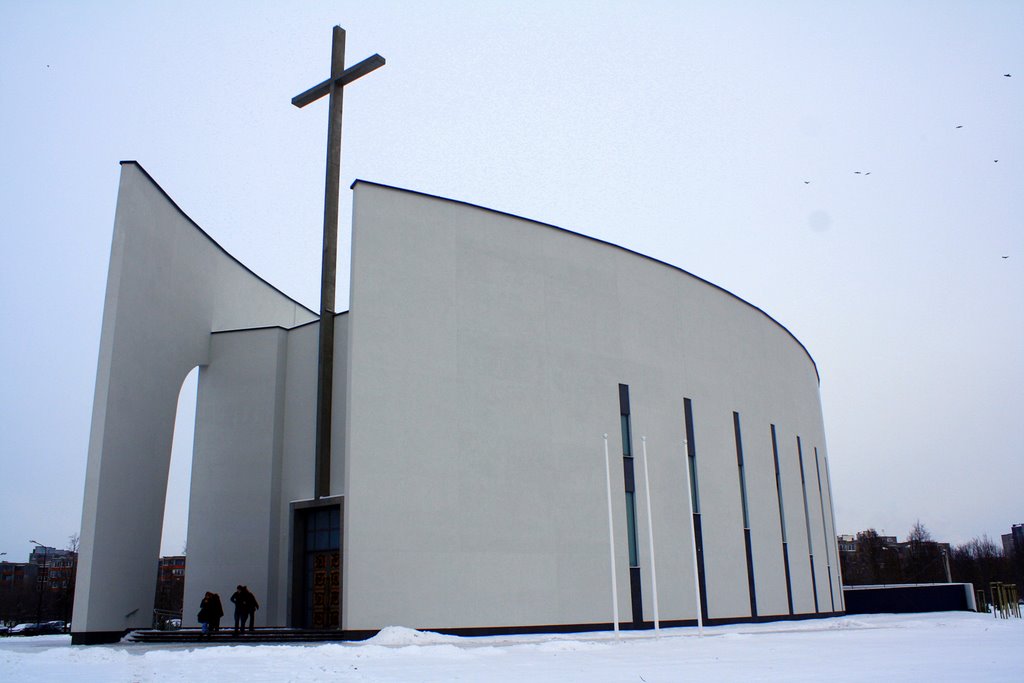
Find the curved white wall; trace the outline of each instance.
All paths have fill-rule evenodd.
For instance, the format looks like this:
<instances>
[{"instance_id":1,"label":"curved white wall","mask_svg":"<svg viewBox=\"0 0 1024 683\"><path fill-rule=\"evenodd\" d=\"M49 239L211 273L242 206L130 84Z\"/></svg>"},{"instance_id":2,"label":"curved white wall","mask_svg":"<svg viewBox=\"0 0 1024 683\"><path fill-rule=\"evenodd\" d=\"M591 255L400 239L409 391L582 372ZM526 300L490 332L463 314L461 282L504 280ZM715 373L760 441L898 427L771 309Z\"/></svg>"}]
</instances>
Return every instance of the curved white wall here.
<instances>
[{"instance_id":1,"label":"curved white wall","mask_svg":"<svg viewBox=\"0 0 1024 683\"><path fill-rule=\"evenodd\" d=\"M771 435L776 426L794 617L842 611L817 369L801 343L765 313L708 282L639 254L547 225L448 200L359 181L354 188L351 311L337 319L332 495L344 495L342 628L360 632L397 624L420 628L474 629L601 626L611 620L603 432L610 436L618 598L624 621L631 621L631 600L618 385L628 385L635 454L647 436L662 621L688 622L697 616L691 555L692 520L687 500L684 397L692 403L701 504L708 619L751 619L733 412L741 423L757 617L790 617ZM261 599L260 625L286 625L290 622L292 503L311 499L317 317L245 269L192 223L135 162L126 162L122 170L103 324L88 466L74 626L76 642L91 642L149 625L176 399L183 377L199 364L200 375L190 512L185 618L190 623L203 590L229 595L236 583L248 583ZM638 479L636 506L643 621L653 618L645 495Z\"/></svg>"},{"instance_id":2,"label":"curved white wall","mask_svg":"<svg viewBox=\"0 0 1024 683\"><path fill-rule=\"evenodd\" d=\"M696 619L684 448L683 398L692 399L701 501L709 618L732 619L751 617L732 412L740 414L750 514L753 565L759 616L789 616L770 428L774 423L778 437L795 615L808 614L821 613L842 610L827 480L816 485L815 448L824 478L826 451L816 368L800 342L762 311L697 277L624 249L535 222L465 204L359 181L354 187L345 497L343 628L362 631L397 623L420 628L485 628L608 623L611 619L602 433L610 435L619 604L628 622L630 599L617 385L629 385L635 452L647 436L662 620ZM642 486L637 495L644 620L651 620L650 563ZM808 504L805 517L796 437L802 443ZM814 582L808 559L815 554Z\"/></svg>"},{"instance_id":3,"label":"curved white wall","mask_svg":"<svg viewBox=\"0 0 1024 683\"><path fill-rule=\"evenodd\" d=\"M136 162L122 162L103 320L88 459L73 628L76 634L110 633L150 625L176 400L181 383L192 368L208 363L211 331L265 325L291 327L314 319L318 316L261 280L218 246L183 213ZM92 636L80 635L77 640L85 642Z\"/></svg>"}]
</instances>

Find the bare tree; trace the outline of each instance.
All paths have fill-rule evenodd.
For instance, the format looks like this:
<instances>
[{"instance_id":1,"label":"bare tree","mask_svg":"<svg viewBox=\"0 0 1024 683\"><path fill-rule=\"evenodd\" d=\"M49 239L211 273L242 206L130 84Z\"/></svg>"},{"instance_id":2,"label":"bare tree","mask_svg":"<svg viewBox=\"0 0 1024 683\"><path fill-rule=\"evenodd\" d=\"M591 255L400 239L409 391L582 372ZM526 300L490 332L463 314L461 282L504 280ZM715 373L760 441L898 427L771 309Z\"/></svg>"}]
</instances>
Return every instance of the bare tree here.
<instances>
[{"instance_id":1,"label":"bare tree","mask_svg":"<svg viewBox=\"0 0 1024 683\"><path fill-rule=\"evenodd\" d=\"M942 561L942 547L934 541L930 533L921 521L917 520L909 532L906 550L904 580L910 583L933 582L942 582L945 578L944 565Z\"/></svg>"},{"instance_id":2,"label":"bare tree","mask_svg":"<svg viewBox=\"0 0 1024 683\"><path fill-rule=\"evenodd\" d=\"M1012 568L1008 558L1004 557L1001 550L986 534L979 538L974 538L964 544L956 546L952 549L951 558L954 580L973 584L975 588L988 591L990 583L994 581L1013 582Z\"/></svg>"},{"instance_id":3,"label":"bare tree","mask_svg":"<svg viewBox=\"0 0 1024 683\"><path fill-rule=\"evenodd\" d=\"M934 540L924 524L918 519L912 527L908 536L908 541L911 543L918 543L933 542Z\"/></svg>"}]
</instances>

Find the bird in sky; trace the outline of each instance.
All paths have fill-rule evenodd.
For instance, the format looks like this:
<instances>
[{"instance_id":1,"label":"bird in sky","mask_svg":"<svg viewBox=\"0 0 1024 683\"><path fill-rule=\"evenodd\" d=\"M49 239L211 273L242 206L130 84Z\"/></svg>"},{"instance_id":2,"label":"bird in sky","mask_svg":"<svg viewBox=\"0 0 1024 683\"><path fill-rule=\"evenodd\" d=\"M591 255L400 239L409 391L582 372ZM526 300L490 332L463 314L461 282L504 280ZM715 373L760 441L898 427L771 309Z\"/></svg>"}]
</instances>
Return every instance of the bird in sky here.
<instances>
[{"instance_id":1,"label":"bird in sky","mask_svg":"<svg viewBox=\"0 0 1024 683\"><path fill-rule=\"evenodd\" d=\"M998 163L998 161L1000 160L996 159L995 158L994 163Z\"/></svg>"},{"instance_id":2,"label":"bird in sky","mask_svg":"<svg viewBox=\"0 0 1024 683\"><path fill-rule=\"evenodd\" d=\"M1011 74L1010 73L1006 73L1005 75L1004 73L1004 77L1011 77Z\"/></svg>"},{"instance_id":3,"label":"bird in sky","mask_svg":"<svg viewBox=\"0 0 1024 683\"><path fill-rule=\"evenodd\" d=\"M963 128L963 125L958 125L957 124L956 129L960 129Z\"/></svg>"},{"instance_id":4,"label":"bird in sky","mask_svg":"<svg viewBox=\"0 0 1024 683\"><path fill-rule=\"evenodd\" d=\"M1003 257L1002 255L1002 259L1007 259L1009 258L1008 255L1004 255Z\"/></svg>"},{"instance_id":5,"label":"bird in sky","mask_svg":"<svg viewBox=\"0 0 1024 683\"><path fill-rule=\"evenodd\" d=\"M803 181L805 185L810 184L810 181Z\"/></svg>"}]
</instances>

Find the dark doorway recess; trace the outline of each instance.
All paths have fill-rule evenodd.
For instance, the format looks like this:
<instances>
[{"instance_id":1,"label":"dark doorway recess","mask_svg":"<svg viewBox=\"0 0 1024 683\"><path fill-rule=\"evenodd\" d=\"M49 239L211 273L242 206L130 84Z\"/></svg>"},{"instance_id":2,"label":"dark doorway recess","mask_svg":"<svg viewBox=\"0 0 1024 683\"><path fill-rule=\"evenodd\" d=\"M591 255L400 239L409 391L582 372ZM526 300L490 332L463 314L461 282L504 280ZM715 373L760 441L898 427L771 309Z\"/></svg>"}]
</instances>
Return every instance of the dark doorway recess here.
<instances>
[{"instance_id":1,"label":"dark doorway recess","mask_svg":"<svg viewBox=\"0 0 1024 683\"><path fill-rule=\"evenodd\" d=\"M293 585L292 622L295 627L310 629L336 629L340 627L341 600L341 540L342 516L340 503L294 509Z\"/></svg>"}]
</instances>

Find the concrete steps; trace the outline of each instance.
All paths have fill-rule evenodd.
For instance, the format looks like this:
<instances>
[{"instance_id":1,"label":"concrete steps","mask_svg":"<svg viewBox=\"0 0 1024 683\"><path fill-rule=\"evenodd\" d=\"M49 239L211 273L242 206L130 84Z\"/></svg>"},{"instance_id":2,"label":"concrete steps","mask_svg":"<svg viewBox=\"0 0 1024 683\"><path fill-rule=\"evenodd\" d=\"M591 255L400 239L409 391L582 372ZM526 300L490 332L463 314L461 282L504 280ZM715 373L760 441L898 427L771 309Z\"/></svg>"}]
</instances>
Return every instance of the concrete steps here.
<instances>
[{"instance_id":1,"label":"concrete steps","mask_svg":"<svg viewBox=\"0 0 1024 683\"><path fill-rule=\"evenodd\" d=\"M182 629L170 631L160 630L136 630L128 634L124 640L128 642L141 643L217 644L290 643L332 642L353 640L352 635L336 630L311 630L266 627L236 635L231 628L222 628L219 632L203 635L200 629Z\"/></svg>"}]
</instances>

